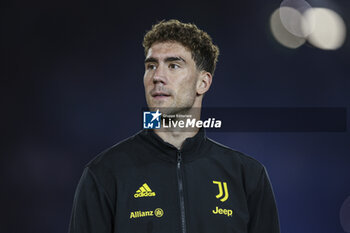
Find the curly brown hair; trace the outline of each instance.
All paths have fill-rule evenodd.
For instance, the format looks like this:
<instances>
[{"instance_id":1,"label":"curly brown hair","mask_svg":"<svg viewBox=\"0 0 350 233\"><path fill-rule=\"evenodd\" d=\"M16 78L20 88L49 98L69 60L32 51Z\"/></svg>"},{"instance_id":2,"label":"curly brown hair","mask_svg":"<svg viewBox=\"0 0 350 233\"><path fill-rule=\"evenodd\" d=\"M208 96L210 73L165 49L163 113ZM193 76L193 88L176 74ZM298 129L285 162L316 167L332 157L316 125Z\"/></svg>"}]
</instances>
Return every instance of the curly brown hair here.
<instances>
[{"instance_id":1,"label":"curly brown hair","mask_svg":"<svg viewBox=\"0 0 350 233\"><path fill-rule=\"evenodd\" d=\"M203 70L209 72L213 75L215 70L217 61L218 61L219 49L216 45L214 45L210 36L205 32L197 28L197 26L193 24L189 23L183 23L177 20L173 19L166 21L164 20L152 26L152 29L147 32L144 37L143 44L145 51L145 55L147 55L149 48L156 42L174 41L179 43L191 50L192 57L196 64L198 70Z\"/></svg>"}]
</instances>

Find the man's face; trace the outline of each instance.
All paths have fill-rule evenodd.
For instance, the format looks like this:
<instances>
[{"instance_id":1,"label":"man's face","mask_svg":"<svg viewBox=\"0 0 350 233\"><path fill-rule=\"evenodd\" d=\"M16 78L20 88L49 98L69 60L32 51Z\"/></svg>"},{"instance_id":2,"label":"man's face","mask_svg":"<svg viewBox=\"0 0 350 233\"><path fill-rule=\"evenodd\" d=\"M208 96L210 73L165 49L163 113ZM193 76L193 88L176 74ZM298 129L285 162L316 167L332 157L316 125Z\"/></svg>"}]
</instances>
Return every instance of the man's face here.
<instances>
[{"instance_id":1,"label":"man's face","mask_svg":"<svg viewBox=\"0 0 350 233\"><path fill-rule=\"evenodd\" d=\"M144 83L146 99L149 108L170 108L168 114L178 112L182 110L191 108L194 104L197 93L196 88L199 72L196 67L195 61L192 59L191 52L179 43L175 42L160 42L152 45L146 56L145 63Z\"/></svg>"}]
</instances>

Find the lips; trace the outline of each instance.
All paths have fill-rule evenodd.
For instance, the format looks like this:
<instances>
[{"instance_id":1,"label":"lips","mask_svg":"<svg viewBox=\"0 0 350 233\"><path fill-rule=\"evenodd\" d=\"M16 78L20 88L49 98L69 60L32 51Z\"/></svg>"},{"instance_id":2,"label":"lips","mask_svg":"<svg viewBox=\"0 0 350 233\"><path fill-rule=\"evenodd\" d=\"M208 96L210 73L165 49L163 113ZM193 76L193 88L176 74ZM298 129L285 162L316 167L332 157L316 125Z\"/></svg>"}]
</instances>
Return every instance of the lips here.
<instances>
[{"instance_id":1,"label":"lips","mask_svg":"<svg viewBox=\"0 0 350 233\"><path fill-rule=\"evenodd\" d=\"M165 97L169 97L170 95L170 94L163 92L154 92L153 94L152 92L152 97L158 98Z\"/></svg>"}]
</instances>

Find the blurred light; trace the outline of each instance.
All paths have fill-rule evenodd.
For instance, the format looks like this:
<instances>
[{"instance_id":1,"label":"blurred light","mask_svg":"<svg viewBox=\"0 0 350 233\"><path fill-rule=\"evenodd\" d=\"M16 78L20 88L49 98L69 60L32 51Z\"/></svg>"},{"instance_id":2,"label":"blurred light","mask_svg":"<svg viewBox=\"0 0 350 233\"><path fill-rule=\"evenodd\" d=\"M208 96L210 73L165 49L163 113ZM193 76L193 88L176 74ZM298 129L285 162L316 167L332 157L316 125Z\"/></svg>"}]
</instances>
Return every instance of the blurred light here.
<instances>
[{"instance_id":1,"label":"blurred light","mask_svg":"<svg viewBox=\"0 0 350 233\"><path fill-rule=\"evenodd\" d=\"M309 21L304 17L304 13L312 8L306 1L302 0L286 0L281 3L280 8L280 15L281 21L283 25L286 29L288 31L292 34L298 37L307 37L311 32L312 26L308 24L311 22Z\"/></svg>"},{"instance_id":2,"label":"blurred light","mask_svg":"<svg viewBox=\"0 0 350 233\"><path fill-rule=\"evenodd\" d=\"M307 24L302 26L306 28L311 24L313 25L312 32L309 36L308 39L309 42L316 47L327 50L334 50L340 48L343 44L345 40L346 34L346 29L345 24L343 20L340 15L333 11L329 9L323 8L315 8L305 11L305 17Z\"/></svg>"},{"instance_id":3,"label":"blurred light","mask_svg":"<svg viewBox=\"0 0 350 233\"><path fill-rule=\"evenodd\" d=\"M289 48L297 48L301 46L301 45L305 43L306 39L302 37L299 37L287 30L283 24L280 15L280 9L276 9L272 15L271 14L270 23L271 31L276 40L284 46L288 47ZM301 14L296 10L292 8L286 7L282 7L286 9L284 9L284 13L288 12L287 11L291 12L287 15L291 15L296 16L298 15L301 16Z\"/></svg>"},{"instance_id":4,"label":"blurred light","mask_svg":"<svg viewBox=\"0 0 350 233\"><path fill-rule=\"evenodd\" d=\"M344 231L350 233L350 195L344 202L341 207L340 212L340 222L342 227Z\"/></svg>"}]
</instances>

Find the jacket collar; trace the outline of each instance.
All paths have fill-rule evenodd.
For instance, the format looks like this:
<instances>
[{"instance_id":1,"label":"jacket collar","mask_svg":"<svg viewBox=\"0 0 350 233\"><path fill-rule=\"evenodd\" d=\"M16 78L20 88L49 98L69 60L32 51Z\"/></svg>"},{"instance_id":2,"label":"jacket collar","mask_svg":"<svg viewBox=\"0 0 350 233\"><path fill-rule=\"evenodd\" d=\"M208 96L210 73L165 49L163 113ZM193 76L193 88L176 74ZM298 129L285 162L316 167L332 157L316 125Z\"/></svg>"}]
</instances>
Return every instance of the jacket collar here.
<instances>
[{"instance_id":1,"label":"jacket collar","mask_svg":"<svg viewBox=\"0 0 350 233\"><path fill-rule=\"evenodd\" d=\"M200 128L196 135L190 138L186 138L180 150L179 151L176 147L160 138L152 129L145 129L140 132L140 136L142 140L149 144L149 148L158 155L159 154L162 158L173 162L177 162L177 156L178 152L181 152L183 162L189 162L194 160L202 156L204 149L205 141L207 140L206 133L204 128Z\"/></svg>"}]
</instances>

